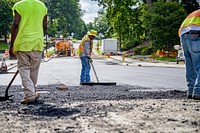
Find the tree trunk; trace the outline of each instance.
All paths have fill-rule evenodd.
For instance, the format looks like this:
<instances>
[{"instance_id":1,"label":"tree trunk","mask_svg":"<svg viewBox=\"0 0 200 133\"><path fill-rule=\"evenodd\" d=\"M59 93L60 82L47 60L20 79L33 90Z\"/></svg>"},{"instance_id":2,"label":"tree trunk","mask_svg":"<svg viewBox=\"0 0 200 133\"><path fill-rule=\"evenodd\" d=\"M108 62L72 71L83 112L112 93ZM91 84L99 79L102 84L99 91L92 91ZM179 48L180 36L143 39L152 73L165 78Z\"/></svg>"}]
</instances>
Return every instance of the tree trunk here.
<instances>
[{"instance_id":1,"label":"tree trunk","mask_svg":"<svg viewBox=\"0 0 200 133\"><path fill-rule=\"evenodd\" d=\"M146 2L150 7L152 3L152 0L146 0Z\"/></svg>"},{"instance_id":2,"label":"tree trunk","mask_svg":"<svg viewBox=\"0 0 200 133\"><path fill-rule=\"evenodd\" d=\"M7 42L7 32L5 32L3 33L4 37L4 41Z\"/></svg>"}]
</instances>

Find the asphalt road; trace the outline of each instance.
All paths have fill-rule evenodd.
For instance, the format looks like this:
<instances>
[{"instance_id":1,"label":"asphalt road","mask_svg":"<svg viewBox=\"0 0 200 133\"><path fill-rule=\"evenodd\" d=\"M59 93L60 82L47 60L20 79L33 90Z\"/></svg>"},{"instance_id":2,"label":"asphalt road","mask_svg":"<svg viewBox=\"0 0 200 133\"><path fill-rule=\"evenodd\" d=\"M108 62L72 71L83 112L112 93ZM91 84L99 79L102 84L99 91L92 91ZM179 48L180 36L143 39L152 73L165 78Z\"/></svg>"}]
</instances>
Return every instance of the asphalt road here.
<instances>
[{"instance_id":1,"label":"asphalt road","mask_svg":"<svg viewBox=\"0 0 200 133\"><path fill-rule=\"evenodd\" d=\"M161 88L161 87L169 89L173 89L186 90L185 69L181 68L174 68L152 67L139 67L119 65L115 62L105 60L97 58L98 59L93 59L93 64L95 68L98 78L100 82L115 82L119 85L123 84L146 87L154 88L158 87ZM75 86L79 85L79 79L81 67L81 63L79 57L61 57L57 58L53 58L47 62L42 62L39 74L38 85L60 84L64 84L68 86ZM14 74L10 73L8 74L1 74L0 77L0 84L3 85L7 85L11 79ZM13 85L21 85L21 80L18 74L16 79L13 83ZM92 69L91 70L91 79L93 82L97 82L96 78ZM15 72L16 68L13 69L8 72Z\"/></svg>"},{"instance_id":2,"label":"asphalt road","mask_svg":"<svg viewBox=\"0 0 200 133\"><path fill-rule=\"evenodd\" d=\"M123 133L158 132L162 132L166 133L173 132L198 133L200 124L200 105L198 100L187 99L186 95L185 68L153 67L145 67L122 65L115 61L101 59L97 57L94 57L93 62L95 68L100 82L116 82L118 86L79 86L79 78L81 66L80 58L76 57L58 57L42 63L40 68L37 91L39 92L40 96L39 100L35 103L30 105L23 105L19 103L23 98L23 91L21 88L21 80L19 74L8 92L14 96L9 100L0 102L0 133L8 133L12 132L21 133L91 133ZM14 74L16 67L8 72L10 74L0 74L0 94L3 95L7 84L8 84ZM56 88L62 84L68 85L68 89L62 91ZM92 81L96 81L93 71L91 71L91 77Z\"/></svg>"}]
</instances>

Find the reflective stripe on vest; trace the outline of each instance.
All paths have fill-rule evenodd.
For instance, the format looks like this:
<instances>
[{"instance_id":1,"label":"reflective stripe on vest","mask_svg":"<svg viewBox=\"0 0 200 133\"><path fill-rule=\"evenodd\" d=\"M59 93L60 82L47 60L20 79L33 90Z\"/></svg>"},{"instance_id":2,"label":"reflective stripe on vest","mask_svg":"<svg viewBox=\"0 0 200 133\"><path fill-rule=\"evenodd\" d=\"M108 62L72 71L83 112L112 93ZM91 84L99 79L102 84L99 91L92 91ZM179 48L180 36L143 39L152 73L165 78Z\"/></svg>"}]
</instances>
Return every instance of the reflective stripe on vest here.
<instances>
[{"instance_id":1,"label":"reflective stripe on vest","mask_svg":"<svg viewBox=\"0 0 200 133\"><path fill-rule=\"evenodd\" d=\"M188 15L181 25L178 32L179 37L185 33L186 33L192 30L200 30L200 10L197 10Z\"/></svg>"},{"instance_id":2,"label":"reflective stripe on vest","mask_svg":"<svg viewBox=\"0 0 200 133\"><path fill-rule=\"evenodd\" d=\"M82 39L82 40L79 46L77 51L78 55L81 55L82 52L84 52L84 44L86 41L90 41L91 45L90 43L90 53L91 55L93 44L94 43L90 40L89 35L86 34Z\"/></svg>"}]
</instances>

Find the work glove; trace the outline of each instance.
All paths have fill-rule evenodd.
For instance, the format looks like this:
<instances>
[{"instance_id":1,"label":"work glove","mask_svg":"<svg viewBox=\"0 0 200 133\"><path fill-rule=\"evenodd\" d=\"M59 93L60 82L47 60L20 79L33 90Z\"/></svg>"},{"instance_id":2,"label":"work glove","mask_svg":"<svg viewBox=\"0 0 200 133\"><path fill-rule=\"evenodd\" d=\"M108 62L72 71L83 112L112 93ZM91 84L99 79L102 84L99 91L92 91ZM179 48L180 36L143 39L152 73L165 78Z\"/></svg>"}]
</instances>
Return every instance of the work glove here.
<instances>
[{"instance_id":1,"label":"work glove","mask_svg":"<svg viewBox=\"0 0 200 133\"><path fill-rule=\"evenodd\" d=\"M92 63L93 61L91 57L87 57L89 61L89 63Z\"/></svg>"}]
</instances>

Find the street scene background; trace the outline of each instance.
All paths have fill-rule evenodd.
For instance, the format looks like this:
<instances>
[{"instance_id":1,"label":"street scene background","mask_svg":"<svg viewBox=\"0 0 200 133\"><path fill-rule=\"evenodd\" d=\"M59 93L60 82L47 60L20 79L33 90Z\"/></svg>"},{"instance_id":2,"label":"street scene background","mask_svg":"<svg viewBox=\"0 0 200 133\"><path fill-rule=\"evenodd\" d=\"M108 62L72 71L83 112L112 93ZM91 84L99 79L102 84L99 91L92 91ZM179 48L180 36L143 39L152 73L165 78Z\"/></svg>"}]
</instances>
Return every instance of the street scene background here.
<instances>
[{"instance_id":1,"label":"street scene background","mask_svg":"<svg viewBox=\"0 0 200 133\"><path fill-rule=\"evenodd\" d=\"M48 25L44 37L44 46L43 57L39 73L37 91L40 96L36 103L28 105L24 105L20 103L24 96L19 73L11 84L11 80L17 71L17 60L10 57L9 53L11 36L10 29L13 19L12 8L14 4L21 0L1 0L0 5L0 95L1 98L5 96L5 92L8 86L9 100L0 101L0 133L200 133L200 100L187 99L187 88L184 58L179 36L178 35L178 30L181 24L188 14L200 8L198 0L123 0L125 1L116 0L42 0L48 9ZM97 30L97 35L94 41L92 57L94 68L91 68L91 81L94 83L116 83L116 85L80 85L81 60L77 54L77 49L83 36L90 30Z\"/></svg>"}]
</instances>

